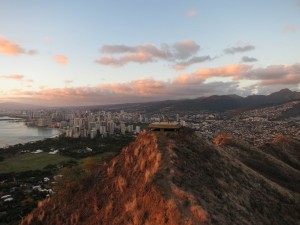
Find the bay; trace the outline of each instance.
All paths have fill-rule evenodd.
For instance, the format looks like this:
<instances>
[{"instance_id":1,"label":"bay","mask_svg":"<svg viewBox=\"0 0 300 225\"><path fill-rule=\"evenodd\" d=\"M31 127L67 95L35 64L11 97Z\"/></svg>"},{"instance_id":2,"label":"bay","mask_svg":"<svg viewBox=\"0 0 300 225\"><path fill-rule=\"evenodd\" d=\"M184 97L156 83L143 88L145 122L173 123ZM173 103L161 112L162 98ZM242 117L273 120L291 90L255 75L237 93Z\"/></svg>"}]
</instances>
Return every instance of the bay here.
<instances>
[{"instance_id":1,"label":"bay","mask_svg":"<svg viewBox=\"0 0 300 225\"><path fill-rule=\"evenodd\" d=\"M54 137L61 134L62 132L58 129L46 128L30 127L26 126L24 122L15 120L17 118L5 117L0 117L0 149L9 145L13 145L21 143L23 144L29 142L41 140L48 138Z\"/></svg>"}]
</instances>

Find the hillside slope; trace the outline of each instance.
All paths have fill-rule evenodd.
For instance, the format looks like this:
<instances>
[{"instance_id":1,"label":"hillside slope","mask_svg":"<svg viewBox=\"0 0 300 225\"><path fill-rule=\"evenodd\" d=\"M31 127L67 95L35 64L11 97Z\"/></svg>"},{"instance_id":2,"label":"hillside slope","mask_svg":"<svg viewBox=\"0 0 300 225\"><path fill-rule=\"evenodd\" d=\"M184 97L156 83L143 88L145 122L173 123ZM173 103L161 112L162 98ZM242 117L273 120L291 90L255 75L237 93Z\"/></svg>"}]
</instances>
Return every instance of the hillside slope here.
<instances>
[{"instance_id":1,"label":"hillside slope","mask_svg":"<svg viewBox=\"0 0 300 225\"><path fill-rule=\"evenodd\" d=\"M247 224L299 224L300 218L300 197L299 193L300 181L300 173L298 169L289 165L265 151L250 146L246 143L233 140L230 144L215 146L198 137L188 130L183 130L178 133L155 134L148 132L143 133L117 156L94 173L94 180L82 190L73 193L72 199L67 201L59 198L49 199L39 204L39 208L35 210L22 221L21 225L32 224L56 225L63 224L83 224L88 225L99 224L108 225L131 224L135 225L146 224L183 224L198 224Z\"/></svg>"}]
</instances>

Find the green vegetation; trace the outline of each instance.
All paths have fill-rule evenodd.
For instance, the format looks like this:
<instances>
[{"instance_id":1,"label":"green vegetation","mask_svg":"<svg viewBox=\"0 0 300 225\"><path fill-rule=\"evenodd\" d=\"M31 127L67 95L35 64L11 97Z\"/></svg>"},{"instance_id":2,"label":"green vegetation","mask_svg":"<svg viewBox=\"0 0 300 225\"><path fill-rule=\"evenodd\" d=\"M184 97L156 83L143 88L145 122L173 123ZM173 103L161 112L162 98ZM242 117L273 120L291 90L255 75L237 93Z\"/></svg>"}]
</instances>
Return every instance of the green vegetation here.
<instances>
[{"instance_id":1,"label":"green vegetation","mask_svg":"<svg viewBox=\"0 0 300 225\"><path fill-rule=\"evenodd\" d=\"M51 138L43 140L30 143L23 144L19 144L3 149L0 148L0 161L13 157L15 157L19 155L21 151L28 151L32 152L40 149L45 152L49 152L53 150L59 150L60 154L71 158L80 159L106 152L114 152L118 153L123 147L127 145L134 140L135 137L131 135L117 135L109 136L105 138L98 136L94 139L86 138L70 138L62 136L55 138ZM92 152L86 150L86 148L92 149ZM49 163L54 164L50 161Z\"/></svg>"},{"instance_id":2,"label":"green vegetation","mask_svg":"<svg viewBox=\"0 0 300 225\"><path fill-rule=\"evenodd\" d=\"M102 153L99 154L95 155L94 155L90 157L88 157L93 159L98 163L100 163L105 159L109 157L114 155L115 154L117 153L115 152L106 152ZM83 160L84 162L84 159Z\"/></svg>"},{"instance_id":3,"label":"green vegetation","mask_svg":"<svg viewBox=\"0 0 300 225\"><path fill-rule=\"evenodd\" d=\"M113 135L106 138L102 138L98 135L95 139L85 138L81 138L75 139L62 136L61 137L23 144L19 144L6 148L0 149L0 196L10 195L14 200L7 202L0 200L0 223L12 225L19 224L21 218L27 215L32 209L36 207L39 201L45 199L52 189L59 192L52 197L60 197L72 199L72 193L79 190L86 191L89 184L95 180L93 173L101 164L104 159L108 160L114 155L119 153L122 148L130 143L135 137L131 135ZM54 176L60 174L64 175L62 179L55 181ZM40 149L45 151L37 154L29 153ZM59 153L53 155L48 153L53 151L58 149ZM48 191L40 191L39 188L32 188L35 186ZM51 180L44 181L45 176ZM51 182L57 182L55 185Z\"/></svg>"},{"instance_id":4,"label":"green vegetation","mask_svg":"<svg viewBox=\"0 0 300 225\"><path fill-rule=\"evenodd\" d=\"M45 153L34 154L30 153L21 154L14 157L12 157L0 162L0 173L20 172L32 170L40 170L50 164L56 164L64 162L71 160L71 158L69 157L64 156L60 155L51 155L47 153L43 152Z\"/></svg>"},{"instance_id":5,"label":"green vegetation","mask_svg":"<svg viewBox=\"0 0 300 225\"><path fill-rule=\"evenodd\" d=\"M53 196L56 201L59 204L72 201L74 194L82 191L86 191L89 186L95 181L95 172L98 167L98 162L99 158L88 157L82 160L81 159L81 163L71 168L65 167L60 172L61 177L58 178L54 187L53 187L56 194Z\"/></svg>"}]
</instances>

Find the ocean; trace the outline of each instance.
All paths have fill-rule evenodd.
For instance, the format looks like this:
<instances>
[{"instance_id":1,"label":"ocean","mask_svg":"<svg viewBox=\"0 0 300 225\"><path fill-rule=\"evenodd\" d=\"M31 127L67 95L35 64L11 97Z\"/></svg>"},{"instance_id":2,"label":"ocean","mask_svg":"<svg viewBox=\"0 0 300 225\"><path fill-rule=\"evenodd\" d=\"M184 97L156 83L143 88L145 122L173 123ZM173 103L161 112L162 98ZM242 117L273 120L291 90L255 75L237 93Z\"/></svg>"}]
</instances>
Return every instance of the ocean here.
<instances>
[{"instance_id":1,"label":"ocean","mask_svg":"<svg viewBox=\"0 0 300 225\"><path fill-rule=\"evenodd\" d=\"M21 143L23 144L24 143L41 140L46 138L50 138L58 135L62 132L58 129L47 128L29 127L24 124L24 122L11 120L15 118L7 117L0 117L0 148L2 148L9 145L13 145Z\"/></svg>"}]
</instances>

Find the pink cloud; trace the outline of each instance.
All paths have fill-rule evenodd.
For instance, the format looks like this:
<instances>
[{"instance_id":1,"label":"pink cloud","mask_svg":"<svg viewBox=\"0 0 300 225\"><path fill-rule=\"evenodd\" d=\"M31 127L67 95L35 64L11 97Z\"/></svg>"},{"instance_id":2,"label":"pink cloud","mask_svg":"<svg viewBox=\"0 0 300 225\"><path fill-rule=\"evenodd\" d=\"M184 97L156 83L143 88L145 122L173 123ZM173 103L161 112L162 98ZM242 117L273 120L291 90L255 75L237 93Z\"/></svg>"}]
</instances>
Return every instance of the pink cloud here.
<instances>
[{"instance_id":1,"label":"pink cloud","mask_svg":"<svg viewBox=\"0 0 300 225\"><path fill-rule=\"evenodd\" d=\"M203 68L198 70L193 73L180 75L171 80L164 81L152 78L146 78L134 80L126 82L102 83L94 86L80 87L51 88L47 87L43 87L38 91L27 90L27 91L18 90L12 91L12 95L16 98L26 101L33 101L50 104L59 105L81 105L104 104L134 102L140 102L162 100L171 99L192 98L216 94L225 94L240 93L239 85L239 81L244 80L250 80L257 81L255 88L263 91L278 90L278 85L296 88L300 83L300 63L289 65L273 65L263 68L254 68L250 65L238 64L226 65L222 67L212 68ZM203 82L212 77L232 77L234 80L227 82ZM3 76L1 78L26 80L21 76ZM243 89L243 93L251 93L253 86L250 86Z\"/></svg>"},{"instance_id":2,"label":"pink cloud","mask_svg":"<svg viewBox=\"0 0 300 225\"><path fill-rule=\"evenodd\" d=\"M8 79L24 82L31 83L35 82L31 79L25 79L25 76L17 74L12 74L14 75L0 75L0 79Z\"/></svg>"},{"instance_id":3,"label":"pink cloud","mask_svg":"<svg viewBox=\"0 0 300 225\"><path fill-rule=\"evenodd\" d=\"M194 17L198 15L198 12L195 10L190 10L186 12L186 16L189 17Z\"/></svg>"},{"instance_id":4,"label":"pink cloud","mask_svg":"<svg viewBox=\"0 0 300 225\"><path fill-rule=\"evenodd\" d=\"M273 79L263 80L261 81L261 85L290 85L299 84L300 82L300 74L289 74L281 78L277 79Z\"/></svg>"},{"instance_id":5,"label":"pink cloud","mask_svg":"<svg viewBox=\"0 0 300 225\"><path fill-rule=\"evenodd\" d=\"M23 48L21 47L17 44L12 41L11 41L0 36L0 52L1 54L12 55L16 56L17 55L21 54L36 55L37 53L37 51L33 49L27 51Z\"/></svg>"},{"instance_id":6,"label":"pink cloud","mask_svg":"<svg viewBox=\"0 0 300 225\"><path fill-rule=\"evenodd\" d=\"M187 67L183 64L177 64L173 66L174 69L178 71L183 70Z\"/></svg>"},{"instance_id":7,"label":"pink cloud","mask_svg":"<svg viewBox=\"0 0 300 225\"><path fill-rule=\"evenodd\" d=\"M251 69L251 66L246 65L232 64L224 67L212 68L206 68L200 69L197 71L191 74L186 74L178 76L174 81L175 84L190 84L201 83L207 79L213 77L233 77L234 80L238 80L241 74L243 74Z\"/></svg>"},{"instance_id":8,"label":"pink cloud","mask_svg":"<svg viewBox=\"0 0 300 225\"><path fill-rule=\"evenodd\" d=\"M26 51L17 44L0 36L0 53L10 55L18 55L24 53Z\"/></svg>"},{"instance_id":9,"label":"pink cloud","mask_svg":"<svg viewBox=\"0 0 300 225\"><path fill-rule=\"evenodd\" d=\"M212 90L218 90L227 91L232 90L232 83L224 83L218 82L205 85L191 86L193 87L176 85L169 82L158 81L150 78L121 83L101 84L99 86L89 87L57 88L47 88L36 91L15 90L12 95L16 99L22 100L24 103L29 101L44 105L47 104L66 106L67 105L85 105L104 104L134 102L140 102L161 100L170 99L176 99L186 97L197 97L200 95L204 95L213 94Z\"/></svg>"},{"instance_id":10,"label":"pink cloud","mask_svg":"<svg viewBox=\"0 0 300 225\"><path fill-rule=\"evenodd\" d=\"M101 51L104 55L100 59L95 61L96 63L104 65L118 66L122 66L126 64L131 62L138 63L147 63L156 61L161 60L172 62L179 60L187 59L195 55L199 51L200 47L197 43L192 40L185 40L174 43L173 45L163 44L159 47L151 44L147 44L134 46L118 45L106 45L102 46Z\"/></svg>"},{"instance_id":11,"label":"pink cloud","mask_svg":"<svg viewBox=\"0 0 300 225\"><path fill-rule=\"evenodd\" d=\"M297 27L293 25L289 24L288 24L283 27L283 31L287 33L292 32L296 32L297 31Z\"/></svg>"},{"instance_id":12,"label":"pink cloud","mask_svg":"<svg viewBox=\"0 0 300 225\"><path fill-rule=\"evenodd\" d=\"M31 83L35 82L31 79L27 79L23 81L30 83Z\"/></svg>"},{"instance_id":13,"label":"pink cloud","mask_svg":"<svg viewBox=\"0 0 300 225\"><path fill-rule=\"evenodd\" d=\"M68 57L63 55L54 55L54 59L57 63L65 65L68 63Z\"/></svg>"},{"instance_id":14,"label":"pink cloud","mask_svg":"<svg viewBox=\"0 0 300 225\"><path fill-rule=\"evenodd\" d=\"M104 65L110 65L118 67L118 66L122 66L130 62L141 63L151 62L152 60L150 56L146 53L141 51L142 52L128 54L121 56L123 57L117 58L106 56L102 57L100 60L96 60L97 63Z\"/></svg>"},{"instance_id":15,"label":"pink cloud","mask_svg":"<svg viewBox=\"0 0 300 225\"><path fill-rule=\"evenodd\" d=\"M241 78L242 79L246 79L259 80L261 81L261 85L266 85L285 84L296 85L300 83L300 63L295 63L297 64L289 65L272 65L265 68L260 68L249 71L244 74Z\"/></svg>"},{"instance_id":16,"label":"pink cloud","mask_svg":"<svg viewBox=\"0 0 300 225\"><path fill-rule=\"evenodd\" d=\"M5 79L22 80L24 77L23 75L16 74L12 74L14 75L0 75L0 78Z\"/></svg>"},{"instance_id":17,"label":"pink cloud","mask_svg":"<svg viewBox=\"0 0 300 225\"><path fill-rule=\"evenodd\" d=\"M99 85L100 88L108 92L118 94L126 94L151 95L162 94L166 94L167 90L167 86L169 86L168 82L158 81L151 78L147 78L145 79L141 79L123 83L102 84Z\"/></svg>"}]
</instances>

